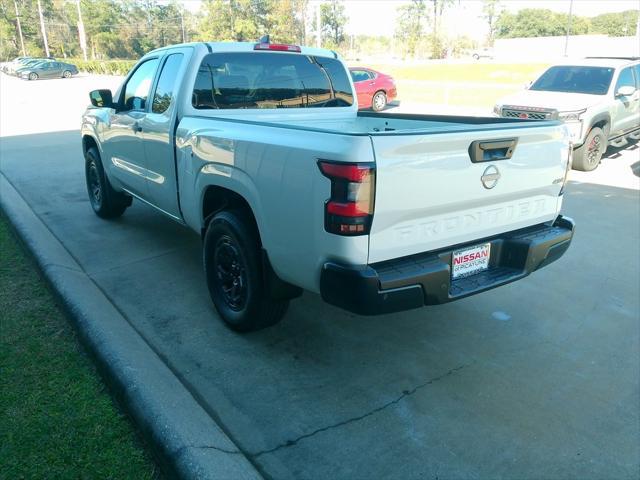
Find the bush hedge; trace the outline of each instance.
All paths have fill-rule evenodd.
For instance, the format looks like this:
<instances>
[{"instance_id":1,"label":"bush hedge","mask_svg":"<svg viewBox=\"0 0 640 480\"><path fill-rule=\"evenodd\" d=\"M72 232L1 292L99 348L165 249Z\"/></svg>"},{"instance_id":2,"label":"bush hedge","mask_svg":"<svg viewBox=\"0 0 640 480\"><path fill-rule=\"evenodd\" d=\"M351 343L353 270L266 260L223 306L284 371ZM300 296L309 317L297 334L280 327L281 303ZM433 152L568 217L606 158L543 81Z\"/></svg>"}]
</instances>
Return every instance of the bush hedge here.
<instances>
[{"instance_id":1,"label":"bush hedge","mask_svg":"<svg viewBox=\"0 0 640 480\"><path fill-rule=\"evenodd\" d=\"M126 75L135 64L137 62L133 60L91 60L86 61L82 60L74 60L69 62L75 64L80 71L95 74L120 75Z\"/></svg>"}]
</instances>

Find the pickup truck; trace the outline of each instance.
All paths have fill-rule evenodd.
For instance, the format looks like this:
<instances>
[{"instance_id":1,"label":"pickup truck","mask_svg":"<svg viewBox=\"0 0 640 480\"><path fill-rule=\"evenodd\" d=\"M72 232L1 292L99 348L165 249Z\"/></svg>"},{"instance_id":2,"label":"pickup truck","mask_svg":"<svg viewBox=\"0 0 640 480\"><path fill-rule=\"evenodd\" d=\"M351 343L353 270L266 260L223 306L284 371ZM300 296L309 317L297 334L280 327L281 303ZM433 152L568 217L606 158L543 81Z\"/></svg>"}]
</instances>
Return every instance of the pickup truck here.
<instances>
[{"instance_id":1,"label":"pickup truck","mask_svg":"<svg viewBox=\"0 0 640 480\"><path fill-rule=\"evenodd\" d=\"M568 248L574 233L574 221L559 214L570 164L571 147L567 128L559 121L542 122L516 119L386 114L359 111L349 70L334 51L264 42L254 43L191 43L162 48L146 54L132 70L116 93L100 89L90 93L91 103L83 117L81 130L89 201L96 214L106 219L121 216L135 197L202 236L204 269L211 298L221 318L235 331L249 331L273 325L283 317L290 301L306 290L319 293L326 302L361 315L382 314L452 301L518 280L559 258Z\"/></svg>"},{"instance_id":2,"label":"pickup truck","mask_svg":"<svg viewBox=\"0 0 640 480\"><path fill-rule=\"evenodd\" d=\"M559 119L565 122L569 130L574 149L573 158L573 169L589 172L597 167L609 144L618 147L640 139L640 60L636 57L592 57L580 60L570 60L551 66L524 90L501 99L494 107L494 113L504 117L538 119Z\"/></svg>"}]
</instances>

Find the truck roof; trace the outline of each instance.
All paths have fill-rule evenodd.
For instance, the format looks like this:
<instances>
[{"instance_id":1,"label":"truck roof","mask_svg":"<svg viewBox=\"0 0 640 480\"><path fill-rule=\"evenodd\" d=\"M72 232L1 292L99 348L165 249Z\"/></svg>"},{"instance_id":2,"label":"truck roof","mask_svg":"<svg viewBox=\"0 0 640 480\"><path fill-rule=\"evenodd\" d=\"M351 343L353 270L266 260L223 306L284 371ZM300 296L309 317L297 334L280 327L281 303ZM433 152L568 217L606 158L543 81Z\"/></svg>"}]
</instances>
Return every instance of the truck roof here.
<instances>
[{"instance_id":1,"label":"truck roof","mask_svg":"<svg viewBox=\"0 0 640 480\"><path fill-rule=\"evenodd\" d=\"M205 47L209 49L213 52L245 52L254 51L254 47L258 42L190 42L188 43L176 44L156 49L149 52L147 54L186 46L201 47ZM340 58L339 54L334 51L326 49L303 46L299 46L303 55L309 55L334 58ZM276 42L272 42L274 45Z\"/></svg>"}]
</instances>

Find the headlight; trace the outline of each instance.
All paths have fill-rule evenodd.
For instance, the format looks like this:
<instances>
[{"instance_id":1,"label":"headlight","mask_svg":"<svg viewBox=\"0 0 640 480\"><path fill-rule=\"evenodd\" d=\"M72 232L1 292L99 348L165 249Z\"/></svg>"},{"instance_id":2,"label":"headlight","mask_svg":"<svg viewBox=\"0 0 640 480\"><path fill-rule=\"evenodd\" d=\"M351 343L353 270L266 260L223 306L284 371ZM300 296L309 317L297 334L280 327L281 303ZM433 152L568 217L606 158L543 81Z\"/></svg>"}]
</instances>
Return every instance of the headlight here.
<instances>
[{"instance_id":1,"label":"headlight","mask_svg":"<svg viewBox=\"0 0 640 480\"><path fill-rule=\"evenodd\" d=\"M582 109L582 110L563 112L559 112L558 117L561 120L567 122L573 122L580 121L580 115L584 113L587 109Z\"/></svg>"},{"instance_id":2,"label":"headlight","mask_svg":"<svg viewBox=\"0 0 640 480\"><path fill-rule=\"evenodd\" d=\"M496 104L493 108L493 113L499 116L501 115L501 105Z\"/></svg>"}]
</instances>

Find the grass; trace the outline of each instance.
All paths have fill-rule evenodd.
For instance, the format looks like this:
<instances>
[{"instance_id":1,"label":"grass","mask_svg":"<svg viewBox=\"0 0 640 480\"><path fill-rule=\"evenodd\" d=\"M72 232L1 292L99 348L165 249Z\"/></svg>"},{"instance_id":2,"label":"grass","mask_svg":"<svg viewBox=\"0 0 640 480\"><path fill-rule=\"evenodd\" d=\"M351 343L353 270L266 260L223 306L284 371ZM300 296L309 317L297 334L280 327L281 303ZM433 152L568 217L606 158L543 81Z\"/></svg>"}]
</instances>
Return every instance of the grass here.
<instances>
[{"instance_id":1,"label":"grass","mask_svg":"<svg viewBox=\"0 0 640 480\"><path fill-rule=\"evenodd\" d=\"M409 65L389 64L367 65L374 69L391 75L395 78L398 89L398 99L404 103L438 104L479 108L490 110L499 99L509 94L522 90L525 84L533 79L549 65L538 63L528 64L520 63L506 64L480 61L469 63L426 63Z\"/></svg>"},{"instance_id":2,"label":"grass","mask_svg":"<svg viewBox=\"0 0 640 480\"><path fill-rule=\"evenodd\" d=\"M118 411L91 362L79 344L75 334L34 265L10 230L6 219L0 215L0 479L36 478L82 478L149 479L158 478L155 465L141 445L127 418Z\"/></svg>"},{"instance_id":3,"label":"grass","mask_svg":"<svg viewBox=\"0 0 640 480\"><path fill-rule=\"evenodd\" d=\"M427 63L408 65L397 64L369 65L374 69L391 75L398 80L409 80L443 82L462 82L500 84L516 84L521 85L533 79L550 64L542 63L497 63L480 61L471 63Z\"/></svg>"}]
</instances>

